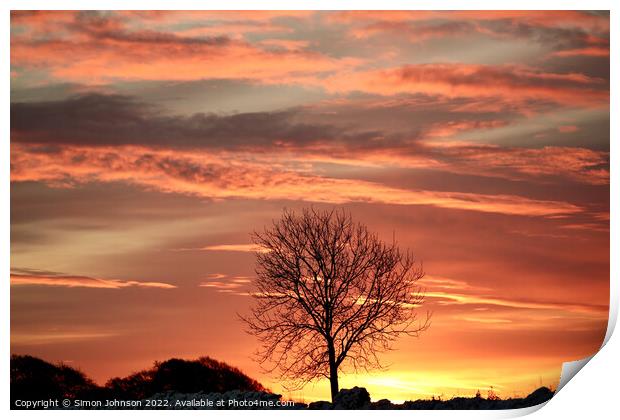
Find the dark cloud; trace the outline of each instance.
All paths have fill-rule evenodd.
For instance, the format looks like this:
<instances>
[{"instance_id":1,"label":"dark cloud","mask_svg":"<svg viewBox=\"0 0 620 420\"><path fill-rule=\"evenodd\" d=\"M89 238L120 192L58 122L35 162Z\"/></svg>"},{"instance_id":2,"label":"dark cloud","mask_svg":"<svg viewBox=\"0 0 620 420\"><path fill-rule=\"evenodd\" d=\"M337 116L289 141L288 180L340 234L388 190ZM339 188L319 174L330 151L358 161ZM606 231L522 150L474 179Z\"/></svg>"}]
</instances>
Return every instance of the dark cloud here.
<instances>
[{"instance_id":1,"label":"dark cloud","mask_svg":"<svg viewBox=\"0 0 620 420\"><path fill-rule=\"evenodd\" d=\"M547 57L539 63L541 69L549 71L555 71L563 73L571 73L584 74L604 81L603 85L609 90L610 72L610 60L609 56L590 56L577 54L572 56L552 56Z\"/></svg>"},{"instance_id":2,"label":"dark cloud","mask_svg":"<svg viewBox=\"0 0 620 420\"><path fill-rule=\"evenodd\" d=\"M11 130L13 142L32 143L52 145L142 145L178 148L238 149L259 150L286 148L295 149L327 144L332 148L349 147L357 151L383 149L411 149L415 140L436 132L438 128L463 131L505 126L522 117L524 113L545 112L554 106L542 100L528 100L508 102L481 98L446 98L424 95L401 95L386 101L378 96L351 96L350 100L333 104L328 102L315 105L268 112L250 112L231 114L197 113L190 115L173 115L165 113L161 108L131 96L112 94L88 93L57 100L34 102L15 102L11 104Z\"/></svg>"},{"instance_id":3,"label":"dark cloud","mask_svg":"<svg viewBox=\"0 0 620 420\"><path fill-rule=\"evenodd\" d=\"M292 117L296 111L262 112L222 115L198 113L190 116L173 116L165 115L153 106L130 97L119 95L107 95L91 93L56 101L11 104L11 122L12 140L18 142L103 145L145 144L154 146L226 148L244 146L263 146L280 142L291 142L295 144L305 144L324 139L338 137L338 131L333 127L315 124L292 123Z\"/></svg>"},{"instance_id":4,"label":"dark cloud","mask_svg":"<svg viewBox=\"0 0 620 420\"><path fill-rule=\"evenodd\" d=\"M510 126L523 118L526 112L547 112L553 106L542 101L526 100L508 103L487 98L446 98L424 95L402 95L387 99L375 96L366 96L273 112L242 113L229 115L199 113L187 116L165 114L159 108L128 96L91 93L56 101L13 103L11 111L12 142L29 144L27 152L32 155L61 153L63 145L93 146L97 147L134 145L175 150L230 151L248 151L262 154L292 152L310 156L319 161L359 159L372 163L398 160L406 167L418 167L421 163L457 173L517 180L540 178L561 181L567 177L575 181L602 185L608 182L608 160L606 151L575 147L585 135L603 134L600 124L567 126L569 131L563 133L563 127L555 124L537 133L548 139L560 138L553 147L542 148L538 145L523 149L522 133L514 132L515 140L502 146L439 144L440 139L453 139L464 133L480 133L501 127L510 138ZM227 179L221 163L195 162L170 156L164 158L142 151L131 168L166 173L191 182ZM98 166L121 169L119 152L109 151L87 156L87 150L75 150L70 157L70 165L79 165L90 158ZM606 139L592 140L593 147ZM236 176L248 176L236 168ZM14 172L19 173L16 158ZM510 147L511 142L521 146ZM64 182L59 176L55 181Z\"/></svg>"},{"instance_id":5,"label":"dark cloud","mask_svg":"<svg viewBox=\"0 0 620 420\"><path fill-rule=\"evenodd\" d=\"M74 22L68 25L67 28L74 31L86 34L97 40L106 40L132 44L156 44L164 46L167 44L178 44L208 46L223 46L232 43L231 39L225 36L207 37L185 37L176 35L172 33L161 32L152 30L128 31L125 27L124 20L117 15L111 14L109 12L87 11L83 11L76 14Z\"/></svg>"},{"instance_id":6,"label":"dark cloud","mask_svg":"<svg viewBox=\"0 0 620 420\"><path fill-rule=\"evenodd\" d=\"M592 36L592 32L578 27L561 27L543 26L525 22L514 19L498 19L481 22L482 27L499 36L507 36L528 39L537 42L555 50L572 49L595 45L604 46L609 47L609 33L604 31L598 31L596 38Z\"/></svg>"},{"instance_id":7,"label":"dark cloud","mask_svg":"<svg viewBox=\"0 0 620 420\"><path fill-rule=\"evenodd\" d=\"M79 92L85 86L73 83L59 83L55 84L49 84L40 86L24 87L19 87L11 86L11 102L38 102L44 100L61 100L66 98Z\"/></svg>"},{"instance_id":8,"label":"dark cloud","mask_svg":"<svg viewBox=\"0 0 620 420\"><path fill-rule=\"evenodd\" d=\"M399 36L406 36L415 42L419 42L428 38L441 38L468 35L477 32L477 27L474 21L442 21L433 20L429 21L420 21L412 23L403 21L401 22L381 21L370 24L354 32L357 36L370 36L377 33L386 32L390 32Z\"/></svg>"}]
</instances>

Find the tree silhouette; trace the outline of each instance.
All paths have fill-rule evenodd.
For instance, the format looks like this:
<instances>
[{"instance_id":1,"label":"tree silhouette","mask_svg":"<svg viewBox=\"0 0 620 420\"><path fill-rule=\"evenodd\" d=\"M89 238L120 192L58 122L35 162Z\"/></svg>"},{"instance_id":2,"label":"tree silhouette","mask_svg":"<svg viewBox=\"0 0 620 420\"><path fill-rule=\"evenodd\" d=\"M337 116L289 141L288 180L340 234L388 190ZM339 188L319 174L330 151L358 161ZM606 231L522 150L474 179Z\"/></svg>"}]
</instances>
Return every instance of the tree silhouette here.
<instances>
[{"instance_id":1,"label":"tree silhouette","mask_svg":"<svg viewBox=\"0 0 620 420\"><path fill-rule=\"evenodd\" d=\"M382 351L391 349L394 340L403 334L416 336L429 326L429 313L424 322L416 323L416 308L423 303L424 297L416 282L424 275L409 251L401 252L396 243L386 244L364 226L353 221L351 216L343 211L319 211L312 208L303 210L300 214L285 210L282 218L261 233L254 232L253 241L263 250L257 254L255 305L248 317L242 317L249 327L248 332L258 337L262 346L258 353L260 363L270 372L278 371L290 389L298 389L310 381L323 377L330 379L332 402L338 391L338 372L350 367L353 371L383 368L377 356Z\"/></svg>"}]
</instances>

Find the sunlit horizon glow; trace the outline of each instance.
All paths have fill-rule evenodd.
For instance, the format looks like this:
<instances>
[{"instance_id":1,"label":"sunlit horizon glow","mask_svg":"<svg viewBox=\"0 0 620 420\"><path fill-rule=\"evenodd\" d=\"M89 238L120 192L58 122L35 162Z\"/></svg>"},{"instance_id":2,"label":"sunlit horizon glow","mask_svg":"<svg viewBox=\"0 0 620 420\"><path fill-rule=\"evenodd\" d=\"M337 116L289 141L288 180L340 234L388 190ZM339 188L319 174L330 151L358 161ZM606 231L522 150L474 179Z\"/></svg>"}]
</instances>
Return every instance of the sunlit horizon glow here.
<instances>
[{"instance_id":1,"label":"sunlit horizon glow","mask_svg":"<svg viewBox=\"0 0 620 420\"><path fill-rule=\"evenodd\" d=\"M285 397L308 402L329 399L329 384L323 380L292 392L251 358L259 343L246 333L237 315L247 311L252 300L255 254L267 251L252 244L251 237L280 216L283 209L342 207L382 239L412 250L426 273L419 283L427 296L419 315L432 311L432 326L418 338L404 337L380 358L387 369L370 372L341 372L340 387L365 386L375 401L384 398L397 402L419 398L485 395L490 389L502 397L524 396L540 386L557 387L562 363L590 355L599 349L607 327L609 285L609 13L581 11L262 11L195 11L41 12L13 11L11 19L11 350L78 367L99 382L151 367L155 360L208 356L233 365Z\"/></svg>"}]
</instances>

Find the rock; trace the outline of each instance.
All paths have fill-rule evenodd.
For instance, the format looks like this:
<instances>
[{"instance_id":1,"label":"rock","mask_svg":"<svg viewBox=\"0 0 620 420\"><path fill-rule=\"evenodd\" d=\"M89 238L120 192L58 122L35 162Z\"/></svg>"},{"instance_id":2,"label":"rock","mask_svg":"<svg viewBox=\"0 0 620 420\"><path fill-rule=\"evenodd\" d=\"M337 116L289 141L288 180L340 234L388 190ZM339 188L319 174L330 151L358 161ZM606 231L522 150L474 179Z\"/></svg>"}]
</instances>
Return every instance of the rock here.
<instances>
[{"instance_id":1,"label":"rock","mask_svg":"<svg viewBox=\"0 0 620 420\"><path fill-rule=\"evenodd\" d=\"M314 401L316 402L312 402L308 405L308 409L313 410L328 410L333 408L332 404L330 402L326 401Z\"/></svg>"},{"instance_id":2,"label":"rock","mask_svg":"<svg viewBox=\"0 0 620 420\"><path fill-rule=\"evenodd\" d=\"M533 392L525 398L525 406L534 406L540 404L549 400L553 397L554 393L550 389L545 387L541 387Z\"/></svg>"},{"instance_id":3,"label":"rock","mask_svg":"<svg viewBox=\"0 0 620 420\"><path fill-rule=\"evenodd\" d=\"M355 387L350 389L341 389L336 395L334 399L334 409L366 409L370 407L370 396L368 392L365 388Z\"/></svg>"},{"instance_id":4,"label":"rock","mask_svg":"<svg viewBox=\"0 0 620 420\"><path fill-rule=\"evenodd\" d=\"M394 409L395 405L391 403L391 401L387 399L381 399L381 400L374 402L370 403L370 408L376 410L387 410Z\"/></svg>"}]
</instances>

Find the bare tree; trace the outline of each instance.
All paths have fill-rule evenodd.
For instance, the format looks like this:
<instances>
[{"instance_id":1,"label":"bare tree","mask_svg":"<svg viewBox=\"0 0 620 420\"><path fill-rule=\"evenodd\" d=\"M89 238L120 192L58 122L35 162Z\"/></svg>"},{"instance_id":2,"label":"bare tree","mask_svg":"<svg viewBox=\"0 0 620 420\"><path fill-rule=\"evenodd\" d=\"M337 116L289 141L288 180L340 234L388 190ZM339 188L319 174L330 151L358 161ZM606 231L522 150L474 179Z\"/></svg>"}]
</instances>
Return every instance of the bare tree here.
<instances>
[{"instance_id":1,"label":"bare tree","mask_svg":"<svg viewBox=\"0 0 620 420\"><path fill-rule=\"evenodd\" d=\"M394 340L403 334L416 336L429 326L429 313L424 322L416 322L416 308L423 303L424 297L416 282L424 275L420 266L416 265L410 251L402 253L394 241L390 244L384 243L363 225L354 222L349 214L338 210L324 211L304 209L301 215L285 210L282 218L261 233L254 232L253 241L264 251L257 254L255 305L248 317L242 317L249 327L248 332L258 337L262 347L258 354L260 363L270 372L278 370L290 389L298 389L310 381L323 377L330 379L332 402L338 391L338 372L348 367L355 371L382 368L377 355L382 351L391 349Z\"/></svg>"}]
</instances>

